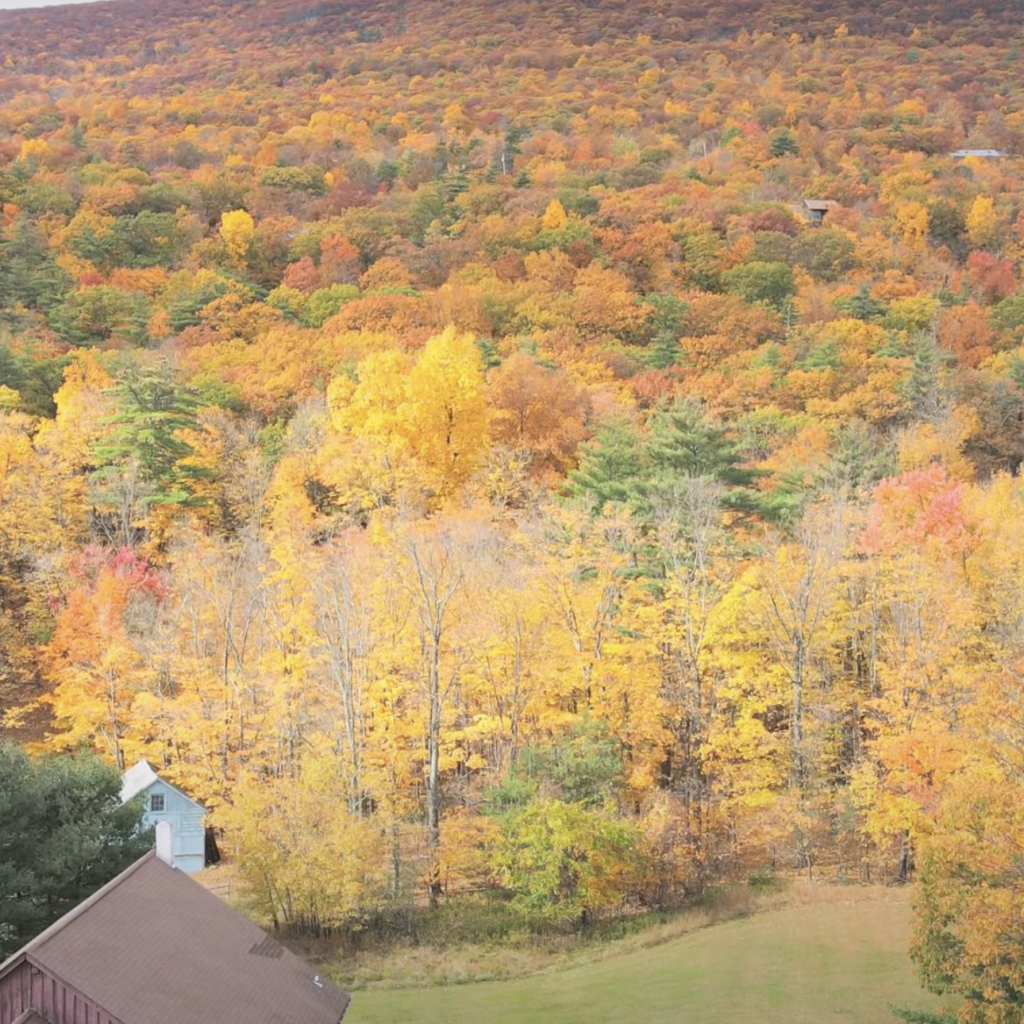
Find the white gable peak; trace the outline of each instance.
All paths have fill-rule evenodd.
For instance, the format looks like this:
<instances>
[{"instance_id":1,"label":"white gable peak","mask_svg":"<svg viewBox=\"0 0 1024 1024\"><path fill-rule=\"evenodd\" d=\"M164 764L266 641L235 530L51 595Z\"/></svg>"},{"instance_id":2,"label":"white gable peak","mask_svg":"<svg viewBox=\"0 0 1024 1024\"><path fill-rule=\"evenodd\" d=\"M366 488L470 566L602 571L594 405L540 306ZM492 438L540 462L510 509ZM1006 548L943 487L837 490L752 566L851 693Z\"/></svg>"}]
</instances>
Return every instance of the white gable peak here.
<instances>
[{"instance_id":1,"label":"white gable peak","mask_svg":"<svg viewBox=\"0 0 1024 1024\"><path fill-rule=\"evenodd\" d=\"M127 802L142 792L158 780L158 776L150 763L143 759L125 772L122 778L121 799L122 804Z\"/></svg>"}]
</instances>

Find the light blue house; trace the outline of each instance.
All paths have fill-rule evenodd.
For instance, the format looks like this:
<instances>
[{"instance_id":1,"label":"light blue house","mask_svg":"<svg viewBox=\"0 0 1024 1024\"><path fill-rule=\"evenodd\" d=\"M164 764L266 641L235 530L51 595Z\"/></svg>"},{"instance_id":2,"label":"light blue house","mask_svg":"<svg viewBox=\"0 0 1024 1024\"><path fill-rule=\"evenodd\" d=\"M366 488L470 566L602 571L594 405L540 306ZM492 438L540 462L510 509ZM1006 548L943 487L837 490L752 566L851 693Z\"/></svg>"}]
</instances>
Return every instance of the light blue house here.
<instances>
[{"instance_id":1,"label":"light blue house","mask_svg":"<svg viewBox=\"0 0 1024 1024\"><path fill-rule=\"evenodd\" d=\"M125 773L122 780L121 799L123 803L141 795L144 800L145 811L143 821L147 827L164 821L170 826L172 866L188 874L202 870L206 863L206 840L204 824L205 808L174 786L159 777L148 761L142 760Z\"/></svg>"}]
</instances>

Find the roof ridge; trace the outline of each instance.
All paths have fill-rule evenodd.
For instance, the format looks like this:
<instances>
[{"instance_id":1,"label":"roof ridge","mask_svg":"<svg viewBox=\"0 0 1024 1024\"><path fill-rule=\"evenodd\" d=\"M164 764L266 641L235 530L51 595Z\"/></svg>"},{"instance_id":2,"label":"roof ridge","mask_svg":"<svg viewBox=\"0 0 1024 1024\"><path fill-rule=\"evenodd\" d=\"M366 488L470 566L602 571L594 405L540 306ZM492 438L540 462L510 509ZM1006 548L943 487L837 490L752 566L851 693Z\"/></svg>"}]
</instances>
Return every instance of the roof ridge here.
<instances>
[{"instance_id":1,"label":"roof ridge","mask_svg":"<svg viewBox=\"0 0 1024 1024\"><path fill-rule=\"evenodd\" d=\"M156 780L169 787L191 803L208 813L205 806L174 783L169 781L161 775L156 774Z\"/></svg>"},{"instance_id":2,"label":"roof ridge","mask_svg":"<svg viewBox=\"0 0 1024 1024\"><path fill-rule=\"evenodd\" d=\"M158 773L155 768L147 759L143 758L122 775L122 780L126 779L130 773L143 764L147 765L153 777L151 781L137 789L127 800L123 795L126 790L122 784L122 802L127 802L144 792L156 782L160 782L176 792L186 800L201 809L205 814L209 812L205 806L178 786Z\"/></svg>"},{"instance_id":3,"label":"roof ridge","mask_svg":"<svg viewBox=\"0 0 1024 1024\"><path fill-rule=\"evenodd\" d=\"M338 1024L351 998L330 979L282 947L279 956L267 957L252 953L253 947L272 946L272 937L197 882L148 853L26 947L0 973L5 981L29 963L64 989L111 1016L111 1024L159 1024L216 1021L222 1024L252 1024L254 1020L308 1021L312 1024ZM190 983L181 985L183 973Z\"/></svg>"},{"instance_id":4,"label":"roof ridge","mask_svg":"<svg viewBox=\"0 0 1024 1024\"><path fill-rule=\"evenodd\" d=\"M150 850L107 883L72 909L19 949L0 965L0 976L4 973L5 968L18 957L37 949L54 935L58 933L90 907L98 902L148 861L156 857L155 850Z\"/></svg>"}]
</instances>

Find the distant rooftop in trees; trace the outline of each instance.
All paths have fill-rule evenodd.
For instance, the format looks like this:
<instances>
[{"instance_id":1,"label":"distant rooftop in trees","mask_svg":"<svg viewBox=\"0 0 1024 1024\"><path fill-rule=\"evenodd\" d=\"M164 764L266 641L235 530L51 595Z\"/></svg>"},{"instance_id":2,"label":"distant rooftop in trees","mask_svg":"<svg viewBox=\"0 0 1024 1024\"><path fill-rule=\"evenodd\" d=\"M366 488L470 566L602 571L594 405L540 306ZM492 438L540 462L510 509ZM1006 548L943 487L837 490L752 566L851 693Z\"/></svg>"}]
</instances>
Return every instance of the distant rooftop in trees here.
<instances>
[{"instance_id":1,"label":"distant rooftop in trees","mask_svg":"<svg viewBox=\"0 0 1024 1024\"><path fill-rule=\"evenodd\" d=\"M820 225L828 211L840 205L839 203L833 200L817 199L803 199L803 213L807 217L811 224Z\"/></svg>"},{"instance_id":2,"label":"distant rooftop in trees","mask_svg":"<svg viewBox=\"0 0 1024 1024\"><path fill-rule=\"evenodd\" d=\"M1008 155L1005 151L994 149L961 149L950 153L953 158L961 159L969 157L974 157L990 159L1004 157Z\"/></svg>"}]
</instances>

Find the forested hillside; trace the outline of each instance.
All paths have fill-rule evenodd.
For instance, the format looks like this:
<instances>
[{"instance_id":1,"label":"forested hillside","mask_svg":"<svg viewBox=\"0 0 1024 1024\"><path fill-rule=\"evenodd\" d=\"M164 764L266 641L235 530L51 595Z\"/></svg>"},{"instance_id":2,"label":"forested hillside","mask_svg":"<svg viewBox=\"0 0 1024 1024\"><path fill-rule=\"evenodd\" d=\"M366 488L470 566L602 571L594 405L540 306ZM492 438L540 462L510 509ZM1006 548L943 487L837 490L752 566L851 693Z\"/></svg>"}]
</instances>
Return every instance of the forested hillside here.
<instances>
[{"instance_id":1,"label":"forested hillside","mask_svg":"<svg viewBox=\"0 0 1024 1024\"><path fill-rule=\"evenodd\" d=\"M351 923L392 902L500 885L525 913L576 923L629 904L664 905L715 880L787 869L849 879L907 877L926 843L934 876L919 954L939 985L971 966L993 973L976 1018L1008 979L999 921L1014 917L1024 723L1020 716L1024 643L1024 289L1024 107L1019 20L1007 3L731 3L264 2L124 1L0 14L0 705L8 738L59 749L89 745L121 767L143 756L212 808L269 914L313 927ZM988 895L944 870L974 843Z\"/></svg>"}]
</instances>

